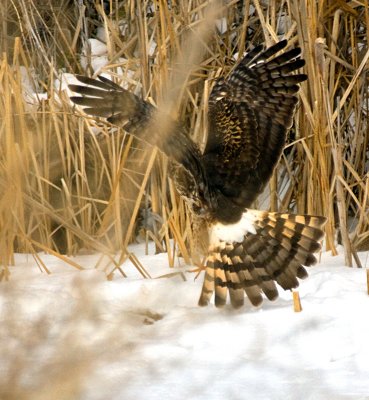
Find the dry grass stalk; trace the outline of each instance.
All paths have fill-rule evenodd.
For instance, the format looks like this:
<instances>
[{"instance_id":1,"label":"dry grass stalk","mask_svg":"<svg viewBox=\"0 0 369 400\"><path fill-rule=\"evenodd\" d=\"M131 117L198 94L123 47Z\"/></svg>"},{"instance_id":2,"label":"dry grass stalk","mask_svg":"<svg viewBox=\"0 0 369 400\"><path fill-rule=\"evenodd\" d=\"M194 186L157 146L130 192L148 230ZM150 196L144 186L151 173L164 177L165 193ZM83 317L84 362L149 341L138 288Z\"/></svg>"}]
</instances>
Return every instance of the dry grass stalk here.
<instances>
[{"instance_id":1,"label":"dry grass stalk","mask_svg":"<svg viewBox=\"0 0 369 400\"><path fill-rule=\"evenodd\" d=\"M367 158L369 135L368 63L369 15L368 0L347 2L328 0L250 0L223 2L218 15L210 11L210 17L206 16L209 1L200 0L164 2L111 1L109 15L99 6L93 11L89 1L77 8L77 2L49 0L3 0L0 5L0 51L3 56L0 63L0 262L0 282L11 279L8 265L14 263L14 251L32 253L41 271L50 272L37 252L44 251L55 255L77 269L82 268L67 256L81 251L100 252L102 256L96 265L112 280L115 271L126 277L122 264L129 257L144 279L151 277L136 256L128 252L126 246L137 238L137 231L143 231L143 239L155 241L156 252L167 251L170 266L181 255L188 264L193 254L194 241L186 207L168 180L167 160L124 133L88 118L80 118L70 106L66 95L54 82L61 70L92 74L94 59L89 53L87 38L96 37L98 25L107 33L107 60L98 72L109 72L120 83L185 122L198 142L205 143L207 127L207 100L216 77L229 71L245 51L262 42L270 44L283 36L293 45L302 46L309 80L300 90L300 104L284 155L271 183L271 194L266 206L282 211L328 215L326 247L336 254L337 236L342 238L349 265L352 255L359 266L355 249L369 249L369 180ZM79 396L83 377L88 375L95 353L74 342L75 327L89 312L80 305L61 321L65 336L53 355L52 374L49 364L36 366L24 362L29 351L42 344L48 331L45 321L35 324L18 352L3 354L9 349L2 347L2 359L9 357L11 367L0 383L0 398L50 398L57 388L63 387L68 398ZM32 394L20 385L22 375L33 369L48 380L32 381L39 385ZM16 340L25 330L6 321L0 329L15 329L10 335ZM38 93L39 100L24 96L28 76L30 91ZM318 37L326 40L319 56L315 50ZM89 305L91 299L83 297L80 304ZM116 343L117 337L111 334L110 341ZM297 306L302 309L295 291ZM367 270L367 283L369 295L369 274ZM78 360L81 348L86 350Z\"/></svg>"},{"instance_id":2,"label":"dry grass stalk","mask_svg":"<svg viewBox=\"0 0 369 400\"><path fill-rule=\"evenodd\" d=\"M154 239L157 251L167 250L171 266L179 254L190 262L193 245L190 223L185 206L167 179L167 164L164 158L121 132L110 135L111 128L73 114L65 93L59 93L53 82L62 67L71 72L83 72L79 51L88 48L86 39L97 34L95 25L99 25L107 35L107 63L98 72L109 71L122 83L185 122L199 142L204 143L207 129L207 100L215 77L231 68L233 56L239 59L244 51L261 42L273 43L283 35L293 45L300 45L303 50L309 81L302 85L300 105L285 154L272 180L268 206L276 210L328 215L326 246L336 255L336 230L340 231L349 264L351 250L366 247L369 242L368 189L366 158L368 143L368 125L367 32L368 10L359 2L343 2L303 0L229 2L215 10L205 1L174 3L170 8L165 1L155 8L151 2L112 2L110 15L106 15L100 5L91 15L91 6L78 9L71 3L43 2L39 8L34 1L14 0L0 4L0 13L4 19L0 43L5 54L0 67L0 84L3 95L0 104L0 189L4 194L0 201L0 260L5 267L13 262L13 251L36 252L42 250L64 254L75 254L82 248L107 254L116 270L127 257L126 247L137 235L137 217L143 219L144 238ZM25 72L32 77L32 69L39 77L30 79L37 92L48 92L50 99L31 106L23 99ZM317 38L325 38L326 44L316 53ZM85 68L91 73L94 61L90 53ZM120 251L119 261L115 261L113 254ZM83 15L84 10L90 14L89 22ZM350 225L352 220L358 221L355 228Z\"/></svg>"},{"instance_id":3,"label":"dry grass stalk","mask_svg":"<svg viewBox=\"0 0 369 400\"><path fill-rule=\"evenodd\" d=\"M293 296L293 300L294 312L301 312L302 310L301 302L299 294L299 292L295 290L293 291L292 292Z\"/></svg>"}]
</instances>

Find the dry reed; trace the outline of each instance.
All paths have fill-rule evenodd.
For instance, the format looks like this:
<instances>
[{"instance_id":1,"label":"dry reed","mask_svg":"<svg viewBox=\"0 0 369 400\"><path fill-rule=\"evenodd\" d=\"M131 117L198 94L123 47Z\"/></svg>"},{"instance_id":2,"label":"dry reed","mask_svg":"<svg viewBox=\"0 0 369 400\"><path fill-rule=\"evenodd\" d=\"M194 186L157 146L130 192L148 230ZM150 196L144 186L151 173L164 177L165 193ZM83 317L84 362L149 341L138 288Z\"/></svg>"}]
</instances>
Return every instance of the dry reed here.
<instances>
[{"instance_id":1,"label":"dry reed","mask_svg":"<svg viewBox=\"0 0 369 400\"><path fill-rule=\"evenodd\" d=\"M14 262L14 252L32 253L41 271L50 272L37 253L41 251L56 255L77 269L83 268L68 256L83 251L102 253L97 266L112 280L114 271L125 277L123 264L128 257L144 278L151 278L135 255L127 251L127 244L138 239L155 241L156 251L167 251L170 266L180 254L187 264L191 262L193 243L190 220L185 206L167 177L167 160L160 154L120 131L85 117L78 116L72 108L65 93L54 82L62 71L91 74L95 65L87 39L96 36L98 27L107 33L108 61L99 72L110 72L116 80L154 104L165 106L174 117L183 120L199 143L206 141L207 117L207 100L215 77L228 72L245 51L262 42L270 44L282 37L302 47L309 79L300 90L300 103L284 154L271 182L269 190L259 201L259 205L276 210L327 215L326 246L335 255L337 241L344 244L347 265L359 264L355 251L369 248L369 186L367 158L368 144L368 34L369 9L368 0L343 1L329 0L253 0L217 2L219 15L208 15L208 5L216 2L203 0L165 1L108 1L109 15L105 14L102 0L94 8L91 1L21 0L3 0L0 5L0 50L2 55L0 65L0 280L10 280L9 265ZM86 295L61 321L61 336L49 361L37 365L28 361L28 354L42 348L50 331L50 321L43 320L42 312L38 322L25 326L7 320L9 313L20 315L24 311L11 308L4 314L1 329L18 343L14 352L4 346L0 349L3 377L0 381L0 397L9 399L52 398L57 389L66 398L77 398L96 358L95 346L86 347L73 333L76 326L91 317L89 307L98 306ZM118 318L112 330L103 339L115 344L125 321ZM31 390L22 383L31 372L33 377ZM38 94L25 96L28 77L30 91ZM17 294L11 291L2 295L9 300Z\"/></svg>"},{"instance_id":2,"label":"dry reed","mask_svg":"<svg viewBox=\"0 0 369 400\"><path fill-rule=\"evenodd\" d=\"M142 233L143 240L155 240L157 251L167 251L170 266L179 254L190 263L193 241L186 207L167 178L167 163L164 157L121 131L110 134L112 128L75 114L65 94L54 83L61 71L91 73L94 67L87 39L96 36L99 27L107 34L108 60L99 72L109 71L117 80L152 103L160 105L189 126L194 138L202 144L206 139L207 100L215 77L228 71L244 51L261 42L270 44L282 37L302 47L309 79L300 90L300 104L285 152L271 182L269 194L259 202L272 209L327 215L326 247L336 255L337 238L344 245L347 265L351 265L356 249L369 248L367 151L368 143L368 1L258 0L219 2L199 1L145 2L125 1L105 2L106 15L102 1L94 8L90 2L57 1L7 0L0 5L2 19L0 81L1 95L0 106L0 189L3 194L0 200L0 261L3 266L2 279L7 278L6 266L12 263L14 251L35 253L40 250L61 254L75 254L82 249L109 255L111 262L106 274L116 270L128 256L127 245ZM24 96L24 74L29 76L36 93L47 93L47 100L34 101L32 106ZM222 5L210 17L209 4Z\"/></svg>"}]
</instances>

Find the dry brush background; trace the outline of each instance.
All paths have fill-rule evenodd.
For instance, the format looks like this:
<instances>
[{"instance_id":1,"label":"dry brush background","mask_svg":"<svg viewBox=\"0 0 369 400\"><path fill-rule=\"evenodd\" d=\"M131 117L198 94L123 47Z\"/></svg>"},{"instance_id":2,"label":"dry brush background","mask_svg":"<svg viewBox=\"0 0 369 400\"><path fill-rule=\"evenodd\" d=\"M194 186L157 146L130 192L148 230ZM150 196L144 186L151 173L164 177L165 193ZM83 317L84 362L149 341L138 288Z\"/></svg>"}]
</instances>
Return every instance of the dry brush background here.
<instances>
[{"instance_id":1,"label":"dry brush background","mask_svg":"<svg viewBox=\"0 0 369 400\"><path fill-rule=\"evenodd\" d=\"M106 63L99 72L109 72L116 80L152 103L164 107L174 116L190 126L195 140L205 141L207 100L214 78L229 71L243 52L262 42L270 44L285 36L292 46L302 46L309 80L302 85L298 110L283 157L270 185L270 190L260 201L261 205L277 210L327 215L326 248L335 254L337 241L344 244L347 264L351 265L355 251L369 247L368 193L369 187L367 158L368 146L368 1L319 0L169 1L3 0L0 6L2 25L0 40L1 57L0 78L0 262L3 266L1 278L6 279L14 252L48 252L64 258L82 251L97 251L110 256L113 271L129 256L126 245L134 240L154 240L158 251L167 251L170 265L179 254L190 262L192 241L191 228L186 209L167 177L167 163L164 157L123 132L90 119L81 117L71 106L60 82L60 72L94 74L94 64L89 39L105 35L107 47ZM30 82L34 93L25 94L24 81Z\"/></svg>"},{"instance_id":2,"label":"dry brush background","mask_svg":"<svg viewBox=\"0 0 369 400\"><path fill-rule=\"evenodd\" d=\"M214 78L229 71L243 52L262 42L270 44L285 36L292 46L302 46L309 80L301 88L299 106L283 157L267 192L258 204L276 210L323 214L328 217L326 247L336 254L336 243L344 243L347 265L355 264L355 251L369 248L368 192L369 186L367 157L368 147L368 0L246 0L242 1L164 0L89 1L83 0L1 0L0 5L0 216L0 281L9 280L15 252L31 252L42 270L49 271L37 252L44 251L61 258L77 269L82 267L68 256L83 252L99 252L111 259L109 265L103 266L109 279L114 270L124 273L121 264L128 256L145 276L134 254L127 252L127 243L138 240L154 240L158 251L167 251L170 265L179 254L190 263L192 240L191 228L186 209L167 177L167 163L164 157L123 132L79 115L72 107L60 79L62 72L93 74L98 60L91 55L91 40L105 33L107 50L101 72L109 71L116 80L154 104L161 106L191 127L195 139L205 141L207 102ZM21 287L4 285L2 292L0 336L7 338L0 347L0 397L4 399L35 399L80 398L84 381L98 362L115 360L119 352L133 351L124 336L129 316L115 312L113 324L99 326L92 282L76 283L77 299L69 309L56 310L51 321L49 298L42 292L43 307L35 313L19 304L28 304ZM100 342L91 342L83 329L92 322ZM51 287L52 297L65 296ZM106 352L105 343L116 343L115 347Z\"/></svg>"}]
</instances>

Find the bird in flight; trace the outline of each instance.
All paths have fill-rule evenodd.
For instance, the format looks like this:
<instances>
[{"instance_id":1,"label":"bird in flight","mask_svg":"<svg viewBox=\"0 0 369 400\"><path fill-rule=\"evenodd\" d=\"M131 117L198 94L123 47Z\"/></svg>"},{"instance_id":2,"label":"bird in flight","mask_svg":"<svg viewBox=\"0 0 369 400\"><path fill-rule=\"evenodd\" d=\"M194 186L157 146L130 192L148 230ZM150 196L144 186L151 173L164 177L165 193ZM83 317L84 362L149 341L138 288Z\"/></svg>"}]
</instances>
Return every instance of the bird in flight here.
<instances>
[{"instance_id":1,"label":"bird in flight","mask_svg":"<svg viewBox=\"0 0 369 400\"><path fill-rule=\"evenodd\" d=\"M321 242L326 217L262 211L250 208L267 184L280 157L286 141L286 135L291 126L297 102L299 83L307 79L306 74L294 73L304 65L300 47L286 50L287 41L283 40L268 48L259 45L245 55L229 75L216 81L209 98L208 111L208 133L207 142L203 151L192 139L185 125L170 118L152 105L103 76L93 79L83 76L76 76L83 85L70 85L70 89L81 96L70 97L74 103L83 107L85 113L93 116L106 118L108 122L122 127L129 133L157 147L170 159L170 174L180 195L185 199L191 211L195 235L199 237L199 250L206 258L205 275L199 305L207 305L215 292L215 307L226 305L228 295L233 307L238 308L244 304L245 294L255 307L263 302L263 293L270 301L279 297L276 283L286 290L296 288L299 284L298 279L307 277L306 267L316 263L315 253L321 249Z\"/></svg>"}]
</instances>

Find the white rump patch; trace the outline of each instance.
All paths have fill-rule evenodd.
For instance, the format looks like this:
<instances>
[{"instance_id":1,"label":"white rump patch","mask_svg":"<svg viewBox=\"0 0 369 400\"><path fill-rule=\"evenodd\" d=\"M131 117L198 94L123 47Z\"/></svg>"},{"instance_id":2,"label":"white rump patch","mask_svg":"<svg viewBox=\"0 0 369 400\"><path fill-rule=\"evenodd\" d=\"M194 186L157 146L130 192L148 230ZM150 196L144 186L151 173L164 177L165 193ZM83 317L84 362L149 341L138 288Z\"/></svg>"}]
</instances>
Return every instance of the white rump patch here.
<instances>
[{"instance_id":1,"label":"white rump patch","mask_svg":"<svg viewBox=\"0 0 369 400\"><path fill-rule=\"evenodd\" d=\"M210 243L215 244L220 241L229 242L227 243L242 242L244 237L247 233L256 234L254 222L259 219L259 211L255 210L246 210L242 215L241 219L236 223L232 224L228 224L216 223L210 230Z\"/></svg>"}]
</instances>

